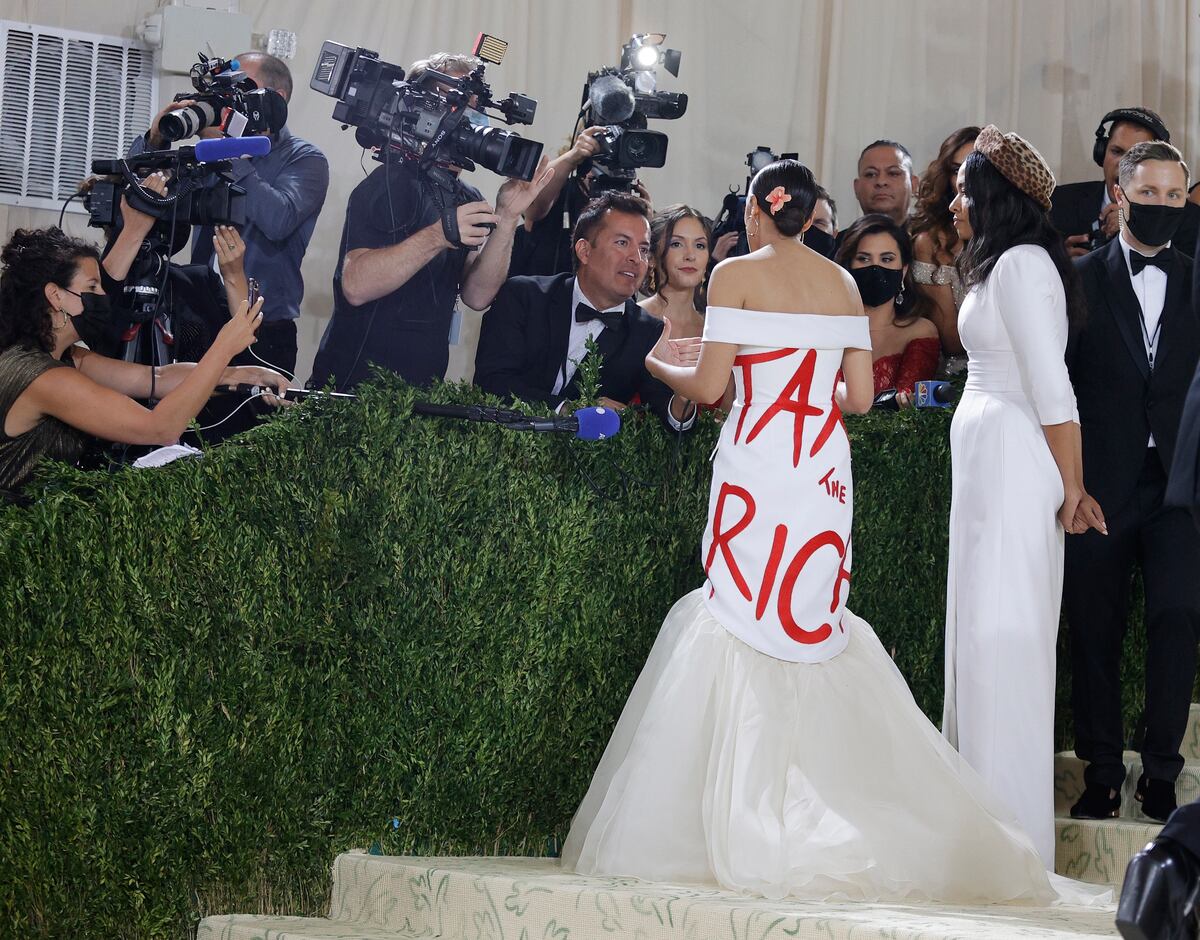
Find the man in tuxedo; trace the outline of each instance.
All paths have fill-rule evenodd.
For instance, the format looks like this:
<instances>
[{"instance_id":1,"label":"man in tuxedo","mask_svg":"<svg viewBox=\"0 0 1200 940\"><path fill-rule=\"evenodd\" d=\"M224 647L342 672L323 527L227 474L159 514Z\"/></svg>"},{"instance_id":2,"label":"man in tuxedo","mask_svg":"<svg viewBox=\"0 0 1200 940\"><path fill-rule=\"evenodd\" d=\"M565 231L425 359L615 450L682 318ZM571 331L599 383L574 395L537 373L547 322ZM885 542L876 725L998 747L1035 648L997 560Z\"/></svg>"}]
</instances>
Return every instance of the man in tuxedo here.
<instances>
[{"instance_id":1,"label":"man in tuxedo","mask_svg":"<svg viewBox=\"0 0 1200 940\"><path fill-rule=\"evenodd\" d=\"M1068 250L1073 257L1081 257L1096 248L1108 244L1118 231L1117 206L1113 199L1114 188L1117 184L1119 163L1124 154L1137 143L1156 140L1170 143L1170 133L1159 115L1148 108L1132 107L1108 111L1097 127L1092 156L1094 161L1103 171L1103 179L1060 185L1055 189L1050 217L1052 223L1066 238ZM1189 203L1185 205L1184 220L1173 241L1173 246L1189 256L1194 253L1200 226L1200 206Z\"/></svg>"},{"instance_id":2,"label":"man in tuxedo","mask_svg":"<svg viewBox=\"0 0 1200 940\"><path fill-rule=\"evenodd\" d=\"M688 429L695 420L695 406L672 395L669 388L649 375L643 360L662 335L663 324L640 308L634 298L646 275L650 252L650 208L644 200L627 192L609 191L588 203L580 214L573 233L576 272L547 276L521 276L510 278L500 290L483 320L476 358L475 385L503 398L542 402L558 408L577 397L577 367L587 353L587 340L593 339L602 358L599 389L606 403L619 409L637 395L673 429Z\"/></svg>"},{"instance_id":3,"label":"man in tuxedo","mask_svg":"<svg viewBox=\"0 0 1200 940\"><path fill-rule=\"evenodd\" d=\"M1120 663L1134 564L1140 565L1144 586L1147 647L1141 773L1135 792L1147 816L1162 821L1176 808L1175 781L1184 763L1179 750L1186 727L1195 669L1200 604L1200 537L1186 511L1163 503L1186 392L1200 354L1200 321L1191 300L1192 260L1171 245L1185 212L1188 172L1179 152L1167 142L1136 143L1121 159L1115 193L1120 233L1108 246L1076 261L1086 296L1089 317L1068 343L1067 362L1076 394L1081 425L1085 489L1100 502L1109 530L1068 538L1063 601L1072 637L1074 719L1077 755L1087 762L1085 791L1070 813L1076 818L1103 818L1118 814L1123 780Z\"/></svg>"}]
</instances>

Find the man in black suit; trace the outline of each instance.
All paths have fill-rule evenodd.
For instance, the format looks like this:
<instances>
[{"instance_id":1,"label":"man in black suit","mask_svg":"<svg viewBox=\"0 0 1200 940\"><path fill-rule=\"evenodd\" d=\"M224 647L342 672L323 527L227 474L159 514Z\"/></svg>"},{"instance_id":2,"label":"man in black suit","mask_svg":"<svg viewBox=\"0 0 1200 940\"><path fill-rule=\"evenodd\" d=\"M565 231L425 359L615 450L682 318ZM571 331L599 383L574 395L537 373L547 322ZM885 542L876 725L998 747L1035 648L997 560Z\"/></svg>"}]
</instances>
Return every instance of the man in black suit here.
<instances>
[{"instance_id":1,"label":"man in black suit","mask_svg":"<svg viewBox=\"0 0 1200 940\"><path fill-rule=\"evenodd\" d=\"M1163 503L1185 395L1200 353L1200 322L1191 301L1192 259L1171 246L1186 205L1188 172L1177 149L1157 140L1136 144L1121 158L1115 191L1121 232L1109 245L1076 261L1086 296L1089 317L1068 343L1067 361L1079 406L1085 489L1099 500L1109 531L1070 537L1066 551L1064 605L1072 634L1073 690L1076 754L1087 762L1085 791L1070 813L1077 818L1102 818L1118 814L1124 777L1120 682L1120 660L1134 564L1140 565L1145 590L1146 694L1143 717L1142 772L1135 791L1147 816L1162 821L1176 808L1175 781L1184 763L1179 750L1186 727L1196 664L1197 633L1200 626L1200 537L1186 511Z\"/></svg>"},{"instance_id":2,"label":"man in black suit","mask_svg":"<svg viewBox=\"0 0 1200 940\"><path fill-rule=\"evenodd\" d=\"M669 388L649 375L643 359L659 340L664 324L641 309L633 299L646 276L650 250L649 205L639 197L612 190L589 202L580 215L573 233L576 274L512 277L503 285L483 320L476 358L475 383L486 391L504 398L543 402L558 408L577 397L577 368L587 353L587 340L593 339L602 358L600 389L604 402L619 409L637 395L673 429L687 429L694 422L695 406L672 395Z\"/></svg>"},{"instance_id":3,"label":"man in black suit","mask_svg":"<svg viewBox=\"0 0 1200 940\"><path fill-rule=\"evenodd\" d=\"M1050 220L1065 237L1070 254L1077 258L1108 243L1118 231L1117 207L1112 193L1118 181L1118 166L1123 155L1138 142L1157 140L1170 143L1170 134L1160 116L1146 107L1118 108L1106 114L1098 125L1092 154L1094 162L1103 169L1103 179L1060 185L1054 191ZM1183 222L1175 236L1172 246L1190 256L1195 252L1200 226L1200 206L1187 202Z\"/></svg>"}]
</instances>

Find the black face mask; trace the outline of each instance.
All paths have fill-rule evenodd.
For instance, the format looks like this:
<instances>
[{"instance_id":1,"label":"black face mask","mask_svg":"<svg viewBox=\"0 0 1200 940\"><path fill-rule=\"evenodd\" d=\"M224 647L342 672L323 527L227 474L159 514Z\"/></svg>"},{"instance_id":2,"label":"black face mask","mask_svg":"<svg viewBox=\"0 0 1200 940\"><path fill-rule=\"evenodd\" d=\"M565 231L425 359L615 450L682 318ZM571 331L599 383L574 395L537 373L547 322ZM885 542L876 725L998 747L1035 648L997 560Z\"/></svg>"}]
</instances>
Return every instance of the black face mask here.
<instances>
[{"instance_id":1,"label":"black face mask","mask_svg":"<svg viewBox=\"0 0 1200 940\"><path fill-rule=\"evenodd\" d=\"M81 314L69 315L81 340L93 351L106 356L113 356L119 348L120 340L120 333L113 320L110 302L106 295L89 292L77 293L64 288L68 292L80 298L83 308Z\"/></svg>"},{"instance_id":2,"label":"black face mask","mask_svg":"<svg viewBox=\"0 0 1200 940\"><path fill-rule=\"evenodd\" d=\"M829 234L812 225L804 234L804 244L811 249L827 258L832 258L835 250L835 241Z\"/></svg>"},{"instance_id":3,"label":"black face mask","mask_svg":"<svg viewBox=\"0 0 1200 940\"><path fill-rule=\"evenodd\" d=\"M1185 212L1184 207L1140 203L1132 201L1126 194L1128 204L1126 222L1130 232L1139 242L1150 247L1159 247L1172 240L1183 220Z\"/></svg>"},{"instance_id":4,"label":"black face mask","mask_svg":"<svg viewBox=\"0 0 1200 940\"><path fill-rule=\"evenodd\" d=\"M879 265L871 265L866 267L852 268L849 272L857 284L864 306L870 308L882 306L894 298L902 289L903 273L901 269L885 268Z\"/></svg>"}]
</instances>

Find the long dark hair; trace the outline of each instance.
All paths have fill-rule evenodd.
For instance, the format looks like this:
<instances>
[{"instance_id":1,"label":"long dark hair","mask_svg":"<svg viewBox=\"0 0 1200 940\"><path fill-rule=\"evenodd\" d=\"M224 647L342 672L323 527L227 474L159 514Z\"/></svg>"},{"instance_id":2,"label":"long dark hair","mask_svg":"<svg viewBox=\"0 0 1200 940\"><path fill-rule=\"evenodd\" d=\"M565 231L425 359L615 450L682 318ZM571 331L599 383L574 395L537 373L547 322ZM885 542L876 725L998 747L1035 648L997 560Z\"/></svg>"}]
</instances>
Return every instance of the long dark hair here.
<instances>
[{"instance_id":1,"label":"long dark hair","mask_svg":"<svg viewBox=\"0 0 1200 940\"><path fill-rule=\"evenodd\" d=\"M922 233L929 233L937 250L952 254L959 241L953 225L953 216L949 209L949 203L954 199L956 182L952 166L954 153L966 144L973 142L979 136L980 128L976 126L966 126L955 131L942 142L937 156L922 174L913 217L909 229L913 238Z\"/></svg>"},{"instance_id":2,"label":"long dark hair","mask_svg":"<svg viewBox=\"0 0 1200 940\"><path fill-rule=\"evenodd\" d=\"M712 225L709 219L700 211L684 204L676 204L667 207L657 213L651 223L651 260L647 275L646 290L653 295L669 282L665 266L665 256L677 226L685 217L694 219L700 224L707 242L710 255L712 249ZM705 307L705 283L703 280L695 289L692 302L698 311L703 312Z\"/></svg>"},{"instance_id":3,"label":"long dark hair","mask_svg":"<svg viewBox=\"0 0 1200 940\"><path fill-rule=\"evenodd\" d=\"M1073 328L1082 323L1085 313L1079 277L1066 249L1063 237L1050 222L1046 212L1040 205L1006 179L980 151L973 151L964 163L964 189L968 204L968 215L973 234L960 256L958 263L964 286L969 289L982 283L991 272L1000 256L1011 247L1025 244L1040 246L1047 251L1061 278L1066 298L1068 323Z\"/></svg>"},{"instance_id":4,"label":"long dark hair","mask_svg":"<svg viewBox=\"0 0 1200 940\"><path fill-rule=\"evenodd\" d=\"M50 308L44 292L45 286L52 283L65 287L72 282L81 259L90 258L99 261L99 251L91 243L66 235L61 229L55 227L46 229L16 229L0 254L0 351L16 345L26 345L50 353L53 349L53 332Z\"/></svg>"},{"instance_id":5,"label":"long dark hair","mask_svg":"<svg viewBox=\"0 0 1200 940\"><path fill-rule=\"evenodd\" d=\"M860 217L843 232L840 245L833 260L849 271L860 243L867 236L875 234L886 234L896 242L902 263L906 269L901 289L907 293L906 312L902 315L897 311L893 321L900 326L909 326L920 317L928 317L933 304L922 292L917 290L912 275L913 252L911 240L907 233L888 216L878 213L872 213Z\"/></svg>"}]
</instances>

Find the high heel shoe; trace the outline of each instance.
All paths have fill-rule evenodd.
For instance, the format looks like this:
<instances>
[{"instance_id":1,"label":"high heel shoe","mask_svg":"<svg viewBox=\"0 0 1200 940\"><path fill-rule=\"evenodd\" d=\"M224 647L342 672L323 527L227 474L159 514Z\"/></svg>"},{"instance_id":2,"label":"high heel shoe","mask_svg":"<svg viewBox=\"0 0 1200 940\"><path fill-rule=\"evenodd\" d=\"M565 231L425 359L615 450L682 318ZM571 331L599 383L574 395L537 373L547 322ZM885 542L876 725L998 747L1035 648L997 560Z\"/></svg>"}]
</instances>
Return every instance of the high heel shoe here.
<instances>
[{"instance_id":1,"label":"high heel shoe","mask_svg":"<svg viewBox=\"0 0 1200 940\"><path fill-rule=\"evenodd\" d=\"M1198 928L1197 903L1200 898L1200 861L1182 846L1172 840L1158 838L1133 857L1127 868L1115 922L1124 940L1195 940Z\"/></svg>"}]
</instances>

